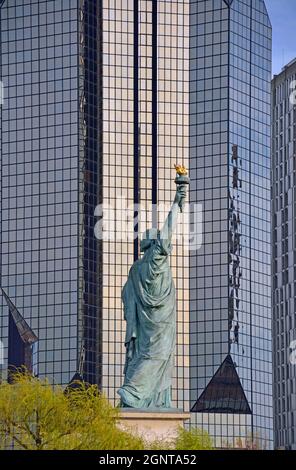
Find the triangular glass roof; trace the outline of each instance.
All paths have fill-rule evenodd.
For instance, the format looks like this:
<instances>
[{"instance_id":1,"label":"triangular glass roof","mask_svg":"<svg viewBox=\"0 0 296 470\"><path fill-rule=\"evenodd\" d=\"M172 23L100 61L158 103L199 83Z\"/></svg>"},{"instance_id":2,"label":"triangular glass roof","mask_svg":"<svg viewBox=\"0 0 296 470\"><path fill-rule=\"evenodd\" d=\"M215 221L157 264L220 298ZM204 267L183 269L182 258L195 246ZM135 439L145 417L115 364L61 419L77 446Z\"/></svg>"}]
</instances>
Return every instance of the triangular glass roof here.
<instances>
[{"instance_id":1,"label":"triangular glass roof","mask_svg":"<svg viewBox=\"0 0 296 470\"><path fill-rule=\"evenodd\" d=\"M27 344L32 344L39 340L38 339L36 335L35 335L27 323L11 300L2 288L1 289L4 297L8 306L11 315L14 321L19 334L23 342Z\"/></svg>"},{"instance_id":2,"label":"triangular glass roof","mask_svg":"<svg viewBox=\"0 0 296 470\"><path fill-rule=\"evenodd\" d=\"M229 413L237 414L252 414L251 410L244 392L237 372L232 359L230 355L228 355L223 362L203 392L190 411L195 412Z\"/></svg>"}]
</instances>

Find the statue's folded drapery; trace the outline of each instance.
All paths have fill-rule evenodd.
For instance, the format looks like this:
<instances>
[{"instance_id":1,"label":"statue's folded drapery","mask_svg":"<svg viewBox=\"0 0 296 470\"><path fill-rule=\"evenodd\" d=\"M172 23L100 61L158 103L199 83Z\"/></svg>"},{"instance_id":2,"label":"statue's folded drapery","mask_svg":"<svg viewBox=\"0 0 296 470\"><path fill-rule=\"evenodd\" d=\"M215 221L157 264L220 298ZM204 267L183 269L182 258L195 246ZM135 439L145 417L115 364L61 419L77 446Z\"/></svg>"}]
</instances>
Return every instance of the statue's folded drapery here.
<instances>
[{"instance_id":1,"label":"statue's folded drapery","mask_svg":"<svg viewBox=\"0 0 296 470\"><path fill-rule=\"evenodd\" d=\"M121 398L121 406L136 408L151 408L155 407L169 408L171 404L171 380L175 345L176 323L175 289L170 267L168 261L168 256L171 250L170 241L158 238L152 242L142 258L135 262L130 270L128 279L123 289L122 298L124 305L124 314L127 325L125 342L126 348L125 381L118 393Z\"/></svg>"}]
</instances>

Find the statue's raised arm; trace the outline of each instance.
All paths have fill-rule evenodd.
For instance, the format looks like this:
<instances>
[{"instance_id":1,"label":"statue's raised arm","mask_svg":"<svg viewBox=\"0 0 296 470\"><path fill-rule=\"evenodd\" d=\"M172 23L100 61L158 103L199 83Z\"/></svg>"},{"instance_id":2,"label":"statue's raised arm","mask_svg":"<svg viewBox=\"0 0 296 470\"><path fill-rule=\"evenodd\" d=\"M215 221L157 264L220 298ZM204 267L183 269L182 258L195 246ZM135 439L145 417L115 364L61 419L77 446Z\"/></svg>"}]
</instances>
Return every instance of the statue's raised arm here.
<instances>
[{"instance_id":1,"label":"statue's raised arm","mask_svg":"<svg viewBox=\"0 0 296 470\"><path fill-rule=\"evenodd\" d=\"M175 167L177 174L175 181L177 188L174 200L170 211L160 232L160 239L166 239L170 241L175 230L177 222L177 217L179 210L183 211L183 209L187 192L187 187L189 184L189 179L187 175L187 169L183 166L179 166L175 165Z\"/></svg>"},{"instance_id":2,"label":"statue's raised arm","mask_svg":"<svg viewBox=\"0 0 296 470\"><path fill-rule=\"evenodd\" d=\"M183 210L189 180L186 169L182 166L175 166L177 173L176 179L177 189L173 204L161 230L150 229L145 232L140 245L143 256L132 265L128 278L122 292L122 298L124 306L124 315L126 322L126 336L125 340L126 352L126 361L124 371L124 382L118 391L121 399L120 403L121 407L142 408L171 408L171 380L175 347L176 325L176 303L175 288L169 263L168 256L171 250L171 241L173 232L176 226L178 212Z\"/></svg>"}]
</instances>

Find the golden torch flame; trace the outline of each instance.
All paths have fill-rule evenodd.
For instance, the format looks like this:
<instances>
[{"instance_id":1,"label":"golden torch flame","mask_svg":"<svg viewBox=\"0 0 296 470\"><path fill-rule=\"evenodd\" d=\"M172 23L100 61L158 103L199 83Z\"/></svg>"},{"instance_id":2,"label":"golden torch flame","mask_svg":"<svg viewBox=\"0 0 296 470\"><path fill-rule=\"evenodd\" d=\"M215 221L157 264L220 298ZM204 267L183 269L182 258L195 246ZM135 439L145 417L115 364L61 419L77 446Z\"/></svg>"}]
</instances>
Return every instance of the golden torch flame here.
<instances>
[{"instance_id":1,"label":"golden torch flame","mask_svg":"<svg viewBox=\"0 0 296 470\"><path fill-rule=\"evenodd\" d=\"M174 167L178 175L187 175L188 173L188 172L185 166L183 165L176 165L175 163Z\"/></svg>"}]
</instances>

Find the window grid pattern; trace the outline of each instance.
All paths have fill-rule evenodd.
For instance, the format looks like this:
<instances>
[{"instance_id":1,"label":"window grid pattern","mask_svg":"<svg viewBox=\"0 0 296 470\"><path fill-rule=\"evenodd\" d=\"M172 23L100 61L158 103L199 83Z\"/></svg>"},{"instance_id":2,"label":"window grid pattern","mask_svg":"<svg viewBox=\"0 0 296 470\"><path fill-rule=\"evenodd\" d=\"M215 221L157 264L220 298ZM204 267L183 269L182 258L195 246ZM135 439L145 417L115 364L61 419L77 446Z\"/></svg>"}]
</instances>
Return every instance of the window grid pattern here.
<instances>
[{"instance_id":1,"label":"window grid pattern","mask_svg":"<svg viewBox=\"0 0 296 470\"><path fill-rule=\"evenodd\" d=\"M133 111L134 87L134 1L127 1L124 5L115 1L103 2L103 117L104 201L114 207L116 197L121 196L132 212L134 197L134 115ZM157 90L158 112L157 116L158 126L158 189L157 200L169 207L173 199L175 189L173 164L179 161L188 166L188 44L189 2L157 2L157 55L158 71ZM125 356L124 340L125 330L121 298L122 287L126 281L129 269L133 262L133 224L127 224L126 233L122 233L123 240L103 241L103 376L103 388L111 400L118 401L117 389L122 385ZM139 234L152 224L152 12L152 1L138 1L138 24L136 29L138 33L139 159L139 203L145 212L140 215ZM188 263L182 244L175 243L171 261L177 292L177 308L178 312L176 374L173 387L174 404L183 408L188 406L189 341L188 332L189 317L188 292ZM159 227L163 221L164 212L159 214Z\"/></svg>"},{"instance_id":2,"label":"window grid pattern","mask_svg":"<svg viewBox=\"0 0 296 470\"><path fill-rule=\"evenodd\" d=\"M173 200L176 189L174 181L174 163L180 163L189 168L189 1L158 1L158 53L158 124L157 128L158 142L158 204L164 204L165 210L159 212L159 226L161 227ZM189 411L189 266L189 253L181 237L173 237L173 251L170 258L170 262L176 289L177 315L177 326L176 349L173 388L173 400L174 406ZM185 214L179 214L177 229L179 235L182 231L185 235L188 228Z\"/></svg>"},{"instance_id":3,"label":"window grid pattern","mask_svg":"<svg viewBox=\"0 0 296 470\"><path fill-rule=\"evenodd\" d=\"M125 350L124 346L125 330L121 297L121 290L127 278L129 268L133 262L133 223L128 223L124 226L125 220L120 221L120 209L129 208L133 215L134 187L134 134L133 90L134 82L134 16L133 1L120 2L103 0L102 5L102 97L103 119L102 139L103 145L103 193L104 203L113 208L118 208L116 215L116 223L121 225L112 240L103 239L103 252L102 256L103 272L102 325L102 383L103 389L113 403L118 401L117 389L121 386L123 379L123 370L125 358ZM106 231L113 228L111 219L110 225L105 227Z\"/></svg>"},{"instance_id":4,"label":"window grid pattern","mask_svg":"<svg viewBox=\"0 0 296 470\"><path fill-rule=\"evenodd\" d=\"M199 251L191 253L190 264L190 406L192 407L223 362L229 351L228 310L228 97L228 84L229 46L228 42L229 10L224 2L203 2L191 2L190 47L190 157L191 179L191 201L201 203L203 207L203 242ZM236 431L242 423L240 416L200 413L192 413L192 423L208 430L213 437L216 446L221 447Z\"/></svg>"},{"instance_id":5,"label":"window grid pattern","mask_svg":"<svg viewBox=\"0 0 296 470\"><path fill-rule=\"evenodd\" d=\"M230 44L230 144L238 145L238 191L231 189L230 193L239 207L240 221L240 285L234 312L238 329L237 337L231 341L231 351L233 359L236 363L242 384L253 413L251 430L255 444L263 448L271 448L273 440L272 397L271 315L270 294L270 87L271 65L271 29L264 2L252 1L253 2L233 2L230 12L231 21ZM233 186L233 170L229 176L229 187Z\"/></svg>"},{"instance_id":6,"label":"window grid pattern","mask_svg":"<svg viewBox=\"0 0 296 470\"><path fill-rule=\"evenodd\" d=\"M190 341L191 381L190 392L193 405L229 352L234 362L253 415L229 415L198 413L192 418L196 424L206 426L214 437L217 446L236 446L240 438L242 443L267 448L272 448L271 369L271 326L269 292L269 170L270 166L269 143L269 89L271 54L271 29L264 1L233 0L230 8L223 2L192 2L191 49L191 79L196 80L195 89L190 96L190 118L196 132L190 128L191 143L191 172L194 176L193 196L204 204L204 231L206 238L202 247L191 261L190 281L191 311L191 332ZM234 226L237 232L235 252L233 247Z\"/></svg>"},{"instance_id":7,"label":"window grid pattern","mask_svg":"<svg viewBox=\"0 0 296 470\"><path fill-rule=\"evenodd\" d=\"M293 62L273 79L272 86L272 215L272 283L273 337L274 394L275 444L276 448L296 449L296 436L295 432L296 420L296 392L295 383L296 375L295 366L292 362L294 348L292 346L296 337L295 333L296 325L295 319L296 273L296 262L295 249L296 245L295 230L296 138L296 110L291 99L295 94L296 66Z\"/></svg>"},{"instance_id":8,"label":"window grid pattern","mask_svg":"<svg viewBox=\"0 0 296 470\"><path fill-rule=\"evenodd\" d=\"M1 192L2 242L1 246L2 268L2 285L16 306L39 339L38 373L60 383L67 383L76 370L77 360L77 287L78 271L77 258L78 236L77 224L78 202L77 170L78 166L78 92L77 43L78 11L77 4L68 0L57 1L5 2L1 8L1 76L5 86L6 98L2 107ZM8 309L2 302L3 326L7 325Z\"/></svg>"}]
</instances>

